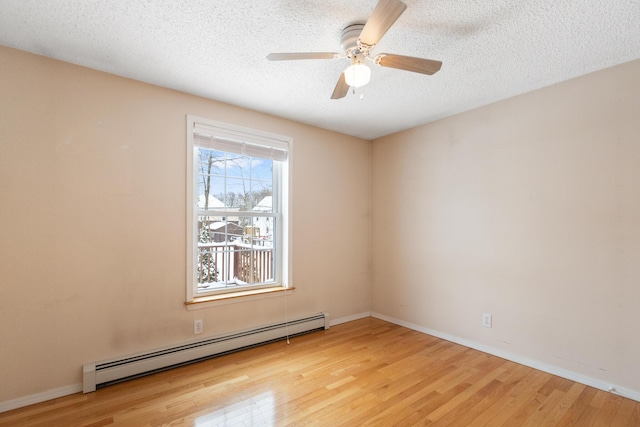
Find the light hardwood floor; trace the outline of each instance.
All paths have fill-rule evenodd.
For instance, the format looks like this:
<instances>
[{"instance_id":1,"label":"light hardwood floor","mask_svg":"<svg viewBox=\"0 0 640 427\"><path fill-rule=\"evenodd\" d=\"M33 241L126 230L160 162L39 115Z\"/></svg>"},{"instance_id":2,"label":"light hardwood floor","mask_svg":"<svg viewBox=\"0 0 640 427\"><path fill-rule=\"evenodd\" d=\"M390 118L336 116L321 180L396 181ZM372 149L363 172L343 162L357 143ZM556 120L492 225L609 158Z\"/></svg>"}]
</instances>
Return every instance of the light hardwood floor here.
<instances>
[{"instance_id":1,"label":"light hardwood floor","mask_svg":"<svg viewBox=\"0 0 640 427\"><path fill-rule=\"evenodd\" d=\"M78 394L0 414L0 426L270 426L363 426L468 426L640 426L640 403L373 318L366 318L333 327L329 330L292 338L290 345L282 341L101 389L92 394Z\"/></svg>"}]
</instances>

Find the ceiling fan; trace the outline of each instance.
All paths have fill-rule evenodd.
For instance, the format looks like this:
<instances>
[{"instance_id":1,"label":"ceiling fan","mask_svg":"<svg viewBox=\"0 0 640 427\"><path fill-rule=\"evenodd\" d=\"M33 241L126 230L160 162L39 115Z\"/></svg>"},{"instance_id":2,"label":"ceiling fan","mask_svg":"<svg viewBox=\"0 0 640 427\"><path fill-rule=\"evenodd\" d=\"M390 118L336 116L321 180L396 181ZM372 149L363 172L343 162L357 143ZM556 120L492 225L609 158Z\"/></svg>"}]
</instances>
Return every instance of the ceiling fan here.
<instances>
[{"instance_id":1,"label":"ceiling fan","mask_svg":"<svg viewBox=\"0 0 640 427\"><path fill-rule=\"evenodd\" d=\"M440 70L442 62L434 60L384 53L379 54L372 58L370 52L405 10L407 6L401 0L380 0L366 24L352 24L343 29L341 33L341 45L345 53L325 52L275 53L268 54L267 59L271 61L314 59L349 59L351 63L341 74L330 99L339 99L345 97L350 87L359 87L369 83L371 70L365 65L365 61L371 61L380 66L394 68L414 72L431 75Z\"/></svg>"}]
</instances>

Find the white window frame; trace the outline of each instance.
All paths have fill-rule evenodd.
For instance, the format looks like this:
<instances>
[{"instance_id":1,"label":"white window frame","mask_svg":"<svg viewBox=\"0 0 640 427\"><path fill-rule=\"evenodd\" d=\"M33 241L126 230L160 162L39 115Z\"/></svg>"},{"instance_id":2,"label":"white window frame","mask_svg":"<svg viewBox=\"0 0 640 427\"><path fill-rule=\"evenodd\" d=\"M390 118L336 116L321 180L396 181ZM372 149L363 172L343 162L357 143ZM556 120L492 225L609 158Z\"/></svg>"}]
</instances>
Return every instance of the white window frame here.
<instances>
[{"instance_id":1,"label":"white window frame","mask_svg":"<svg viewBox=\"0 0 640 427\"><path fill-rule=\"evenodd\" d=\"M292 288L291 279L292 267L291 232L291 209L290 205L291 183L290 174L293 138L212 120L187 114L186 209L187 224L186 273L186 303L194 302L201 297L222 295L254 289L274 288L286 290ZM195 148L206 146L196 142L195 133L201 136L207 136L214 140L219 140L223 145L225 141L244 142L249 148L264 147L286 153L286 161L274 161L274 187L273 207L278 210L277 224L280 224L274 237L275 249L275 283L233 287L198 294L197 289L197 224L199 212L197 208L197 197L198 181L196 152Z\"/></svg>"}]
</instances>

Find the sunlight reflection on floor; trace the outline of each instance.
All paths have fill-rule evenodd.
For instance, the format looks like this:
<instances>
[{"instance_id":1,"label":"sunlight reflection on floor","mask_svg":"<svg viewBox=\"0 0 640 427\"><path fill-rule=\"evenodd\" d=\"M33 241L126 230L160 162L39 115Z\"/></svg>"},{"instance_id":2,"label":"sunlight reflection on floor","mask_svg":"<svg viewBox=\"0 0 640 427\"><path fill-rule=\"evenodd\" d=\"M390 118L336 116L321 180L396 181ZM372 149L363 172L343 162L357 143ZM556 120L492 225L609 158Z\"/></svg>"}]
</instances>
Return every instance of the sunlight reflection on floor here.
<instances>
[{"instance_id":1,"label":"sunlight reflection on floor","mask_svg":"<svg viewBox=\"0 0 640 427\"><path fill-rule=\"evenodd\" d=\"M194 423L194 427L241 426L273 426L275 422L275 400L272 392L266 392L249 399L236 403L202 416L195 419Z\"/></svg>"}]
</instances>

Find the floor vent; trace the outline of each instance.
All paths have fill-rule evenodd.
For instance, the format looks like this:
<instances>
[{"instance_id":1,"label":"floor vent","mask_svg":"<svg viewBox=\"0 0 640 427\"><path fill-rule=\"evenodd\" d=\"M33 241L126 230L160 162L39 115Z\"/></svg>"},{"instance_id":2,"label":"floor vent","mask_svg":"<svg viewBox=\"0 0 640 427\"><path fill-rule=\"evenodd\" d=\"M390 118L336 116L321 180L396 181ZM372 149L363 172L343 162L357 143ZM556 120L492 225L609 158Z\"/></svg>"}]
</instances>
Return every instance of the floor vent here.
<instances>
[{"instance_id":1,"label":"floor vent","mask_svg":"<svg viewBox=\"0 0 640 427\"><path fill-rule=\"evenodd\" d=\"M294 336L310 332L329 328L329 321L327 313L321 313L316 315L263 326L247 330L210 338L181 345L126 357L115 360L105 361L83 365L83 393L93 392L100 387L120 382L183 365L219 356L233 352Z\"/></svg>"}]
</instances>

